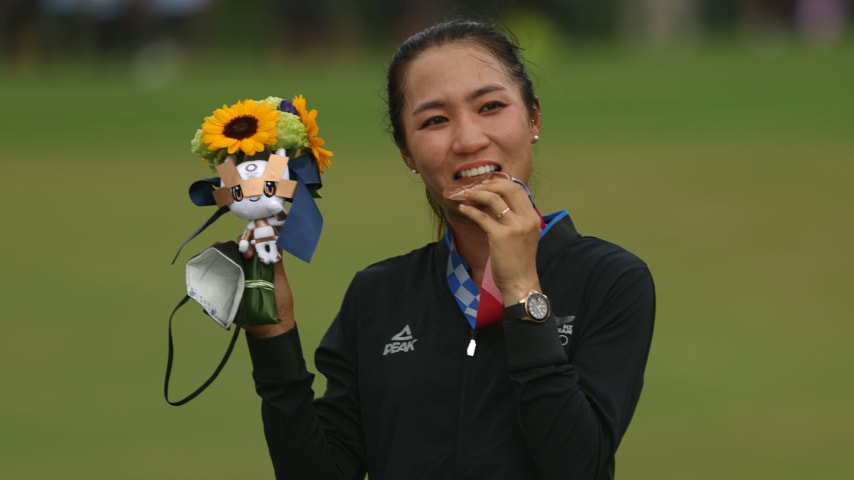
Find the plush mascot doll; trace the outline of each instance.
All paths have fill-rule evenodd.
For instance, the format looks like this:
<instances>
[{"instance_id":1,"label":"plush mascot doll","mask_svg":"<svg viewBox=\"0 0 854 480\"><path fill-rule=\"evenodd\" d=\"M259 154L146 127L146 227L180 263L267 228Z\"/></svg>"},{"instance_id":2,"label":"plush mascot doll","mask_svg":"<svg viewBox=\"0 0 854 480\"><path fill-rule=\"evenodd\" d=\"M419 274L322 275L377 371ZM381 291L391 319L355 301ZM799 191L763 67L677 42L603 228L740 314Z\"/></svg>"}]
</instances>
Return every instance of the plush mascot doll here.
<instances>
[{"instance_id":1,"label":"plush mascot doll","mask_svg":"<svg viewBox=\"0 0 854 480\"><path fill-rule=\"evenodd\" d=\"M284 250L307 262L311 259L319 238L322 218L314 202L321 184L319 176L331 163L332 152L323 148L324 140L318 137L317 110L307 110L305 99L300 95L288 100L272 96L260 101L249 99L215 110L212 116L206 117L191 143L191 150L202 158L220 176L197 181L190 188L191 201L200 206L217 205L218 211L183 244L181 248L224 213L230 212L249 222L236 243L243 260L226 259L227 255L204 254L194 257L187 265L188 295L202 305L206 312L224 328L229 328L239 307L242 311L242 321L248 324L279 323L274 294L276 269L282 271L280 250Z\"/></svg>"},{"instance_id":2,"label":"plush mascot doll","mask_svg":"<svg viewBox=\"0 0 854 480\"><path fill-rule=\"evenodd\" d=\"M258 260L265 264L272 264L281 260L276 242L280 229L287 217L284 200L293 198L297 182L290 180L287 170L287 158L281 149L275 154L270 156L268 160L251 160L235 165L235 155L230 155L216 168L221 176L221 187L212 193L218 206L227 206L231 212L249 222L239 241L239 250L247 260L258 255Z\"/></svg>"}]
</instances>

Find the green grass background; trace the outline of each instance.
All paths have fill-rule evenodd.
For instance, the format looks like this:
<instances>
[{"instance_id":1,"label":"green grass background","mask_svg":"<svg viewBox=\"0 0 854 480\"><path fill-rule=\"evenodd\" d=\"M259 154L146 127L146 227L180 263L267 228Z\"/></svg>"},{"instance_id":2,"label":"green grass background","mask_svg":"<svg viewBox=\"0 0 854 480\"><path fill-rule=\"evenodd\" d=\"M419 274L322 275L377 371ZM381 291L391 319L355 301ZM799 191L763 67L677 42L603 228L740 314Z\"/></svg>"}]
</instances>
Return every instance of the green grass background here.
<instances>
[{"instance_id":1,"label":"green grass background","mask_svg":"<svg viewBox=\"0 0 854 480\"><path fill-rule=\"evenodd\" d=\"M310 353L334 315L353 272L371 262L418 247L432 239L421 184L403 166L384 129L382 90L385 54L321 52L313 57L248 58L237 56L189 59L156 89L144 80L170 65L56 65L0 70L2 157L2 333L0 337L0 476L9 479L84 479L272 478L245 346L241 341L221 377L201 397L179 409L162 400L169 312L184 293L183 262L210 243L235 236L243 222L228 216L191 243L174 267L169 263L179 244L213 212L190 204L185 191L191 182L211 174L189 151L189 141L204 116L220 105L244 98L302 93L319 113L320 132L336 155L323 180L325 229L313 263L286 258L304 345ZM536 197L541 210L569 209L581 231L619 243L647 260L657 281L659 308L646 385L635 418L618 453L618 473L623 479L844 478L854 475L848 456L854 443L851 280L854 191L854 43L816 51L798 45L711 45L664 51L567 49L533 50L535 79L543 105L544 127L536 152ZM179 312L175 327L177 354L172 394L184 395L206 378L224 350L229 335L191 306Z\"/></svg>"}]
</instances>

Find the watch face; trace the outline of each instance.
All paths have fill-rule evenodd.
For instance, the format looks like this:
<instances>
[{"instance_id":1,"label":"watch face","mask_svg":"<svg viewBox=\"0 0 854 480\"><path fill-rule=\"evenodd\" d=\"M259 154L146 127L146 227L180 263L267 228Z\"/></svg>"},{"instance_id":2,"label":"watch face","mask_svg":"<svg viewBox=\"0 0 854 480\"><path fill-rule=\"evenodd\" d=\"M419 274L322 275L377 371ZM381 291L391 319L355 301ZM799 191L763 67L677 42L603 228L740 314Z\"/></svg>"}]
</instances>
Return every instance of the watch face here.
<instances>
[{"instance_id":1,"label":"watch face","mask_svg":"<svg viewBox=\"0 0 854 480\"><path fill-rule=\"evenodd\" d=\"M546 319L549 313L549 306L547 298L541 294L533 293L528 297L527 304L527 309L530 316L535 320L541 321Z\"/></svg>"}]
</instances>

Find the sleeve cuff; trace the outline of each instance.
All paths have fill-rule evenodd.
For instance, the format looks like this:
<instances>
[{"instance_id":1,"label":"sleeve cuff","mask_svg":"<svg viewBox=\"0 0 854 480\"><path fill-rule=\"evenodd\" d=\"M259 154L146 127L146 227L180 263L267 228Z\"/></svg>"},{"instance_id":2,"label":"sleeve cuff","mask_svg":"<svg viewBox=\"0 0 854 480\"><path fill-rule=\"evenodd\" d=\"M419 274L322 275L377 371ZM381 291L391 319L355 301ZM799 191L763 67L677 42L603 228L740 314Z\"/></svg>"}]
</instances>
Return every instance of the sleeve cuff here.
<instances>
[{"instance_id":1,"label":"sleeve cuff","mask_svg":"<svg viewBox=\"0 0 854 480\"><path fill-rule=\"evenodd\" d=\"M518 370L553 364L566 363L567 357L559 338L553 316L542 324L521 320L510 320L504 322L504 328L509 370Z\"/></svg>"},{"instance_id":2,"label":"sleeve cuff","mask_svg":"<svg viewBox=\"0 0 854 480\"><path fill-rule=\"evenodd\" d=\"M253 368L253 376L256 381L291 381L301 378L306 370L306 366L301 347L300 338L296 327L283 334L272 337L259 339L247 335L247 341Z\"/></svg>"}]
</instances>

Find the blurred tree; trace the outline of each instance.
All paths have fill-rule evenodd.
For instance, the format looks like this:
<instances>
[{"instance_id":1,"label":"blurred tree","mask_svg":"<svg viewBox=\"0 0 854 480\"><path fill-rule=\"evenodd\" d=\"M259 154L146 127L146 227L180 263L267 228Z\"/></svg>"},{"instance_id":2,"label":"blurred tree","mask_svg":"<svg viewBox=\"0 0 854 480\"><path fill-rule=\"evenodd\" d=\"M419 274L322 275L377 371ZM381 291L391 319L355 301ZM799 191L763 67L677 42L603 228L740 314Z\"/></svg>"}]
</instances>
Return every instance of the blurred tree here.
<instances>
[{"instance_id":1,"label":"blurred tree","mask_svg":"<svg viewBox=\"0 0 854 480\"><path fill-rule=\"evenodd\" d=\"M709 32L714 35L735 33L737 28L742 4L744 0L700 0L700 18L705 31Z\"/></svg>"},{"instance_id":2,"label":"blurred tree","mask_svg":"<svg viewBox=\"0 0 854 480\"><path fill-rule=\"evenodd\" d=\"M842 40L849 23L848 17L851 11L848 0L798 0L796 12L796 29L799 36L808 44L812 46L825 47L833 45Z\"/></svg>"},{"instance_id":3,"label":"blurred tree","mask_svg":"<svg viewBox=\"0 0 854 480\"><path fill-rule=\"evenodd\" d=\"M38 47L37 24L40 12L37 3L27 0L2 0L0 4L0 25L2 29L0 40L3 54L15 61L25 61L36 53Z\"/></svg>"},{"instance_id":4,"label":"blurred tree","mask_svg":"<svg viewBox=\"0 0 854 480\"><path fill-rule=\"evenodd\" d=\"M699 0L636 0L621 3L620 18L624 36L632 41L639 40L645 44L664 45L696 37L698 32L699 25Z\"/></svg>"},{"instance_id":5,"label":"blurred tree","mask_svg":"<svg viewBox=\"0 0 854 480\"><path fill-rule=\"evenodd\" d=\"M600 40L612 39L617 29L617 22L620 0L539 0L529 3L541 9L548 15L557 21L559 26L571 36L577 39Z\"/></svg>"},{"instance_id":6,"label":"blurred tree","mask_svg":"<svg viewBox=\"0 0 854 480\"><path fill-rule=\"evenodd\" d=\"M296 20L280 18L278 7L282 2L274 0L220 0L214 2L211 11L213 32L205 37L206 46L231 53L242 53L247 54L260 51L270 47L277 31L287 27L287 24Z\"/></svg>"},{"instance_id":7,"label":"blurred tree","mask_svg":"<svg viewBox=\"0 0 854 480\"><path fill-rule=\"evenodd\" d=\"M695 33L736 34L741 38L796 33L807 42L829 44L844 37L854 11L849 7L852 0L527 0L523 2L511 0L282 0L0 0L0 50L7 59L37 58L89 54L122 58L159 39L167 38L182 45L238 54L290 54L304 50L331 49L353 50L368 45L393 45L429 24L449 16L476 15L503 20L523 12L529 16L520 23L531 25L534 18L548 19L550 41L559 42L563 40L599 42L642 38L662 43L683 39Z\"/></svg>"},{"instance_id":8,"label":"blurred tree","mask_svg":"<svg viewBox=\"0 0 854 480\"><path fill-rule=\"evenodd\" d=\"M431 2L416 0L355 0L356 13L364 27L367 39L373 43L398 42L434 22L457 16L471 16L497 18L511 1L507 0L435 0Z\"/></svg>"}]
</instances>

